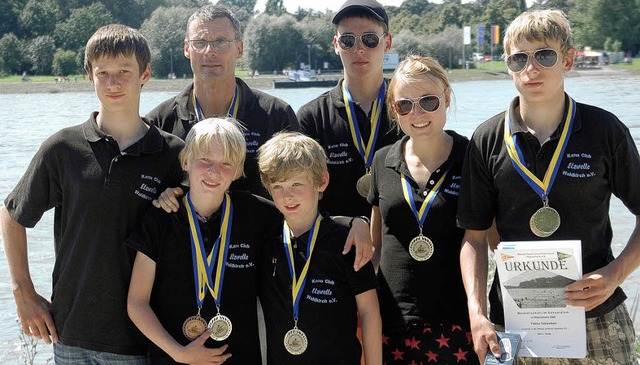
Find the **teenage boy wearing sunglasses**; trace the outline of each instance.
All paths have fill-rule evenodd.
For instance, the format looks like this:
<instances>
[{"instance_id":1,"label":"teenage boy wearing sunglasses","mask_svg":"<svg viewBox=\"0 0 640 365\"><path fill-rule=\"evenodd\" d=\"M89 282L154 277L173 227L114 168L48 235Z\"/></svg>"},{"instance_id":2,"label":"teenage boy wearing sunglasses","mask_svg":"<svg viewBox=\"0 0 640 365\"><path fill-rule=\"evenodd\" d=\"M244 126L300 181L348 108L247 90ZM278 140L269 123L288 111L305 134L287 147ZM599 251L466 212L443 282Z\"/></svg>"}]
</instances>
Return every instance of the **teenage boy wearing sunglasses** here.
<instances>
[{"instance_id":1,"label":"teenage boy wearing sunglasses","mask_svg":"<svg viewBox=\"0 0 640 365\"><path fill-rule=\"evenodd\" d=\"M186 34L184 42L184 56L189 59L193 75L193 82L188 85L177 95L165 101L149 112L147 116L155 121L157 126L184 139L194 124L201 120L212 117L231 117L240 121L246 129L247 155L245 167L245 178L241 178L233 182L231 190L247 190L265 197L269 197L259 178L256 155L258 148L276 132L286 130L294 131L300 129L294 111L287 103L264 92L250 88L245 82L235 76L236 61L243 56L243 41L239 22L233 13L223 6L205 5L192 14L187 23Z\"/></svg>"},{"instance_id":2,"label":"teenage boy wearing sunglasses","mask_svg":"<svg viewBox=\"0 0 640 365\"><path fill-rule=\"evenodd\" d=\"M374 153L384 146L392 144L398 139L397 132L390 128L384 100L388 83L383 77L383 64L384 54L391 48L392 38L388 31L389 27L387 14L381 4L373 0L349 0L343 4L332 20L336 27L336 33L333 40L335 51L340 57L344 68L344 77L336 87L301 107L297 114L303 132L315 139L321 144L327 153L331 180L320 202L320 210L347 216L369 216L372 208L367 202L369 170Z\"/></svg>"},{"instance_id":3,"label":"teenage boy wearing sunglasses","mask_svg":"<svg viewBox=\"0 0 640 365\"><path fill-rule=\"evenodd\" d=\"M581 240L584 278L564 287L567 305L584 307L586 311L588 354L586 359L572 359L572 363L597 364L610 363L635 364L634 329L623 300L627 297L619 286L640 264L640 190L640 157L627 127L612 114L600 108L575 102L564 90L564 74L572 69L575 54L569 20L557 9L522 13L507 28L504 39L505 59L518 91L507 112L496 115L478 127L469 145L463 171L458 213L458 225L466 229L461 252L462 273L469 301L470 319L476 353L482 360L489 349L498 357L500 350L492 324L504 325L503 306L497 295L498 283L494 281L490 294L491 312L488 318L486 302L487 254L486 232L495 218L501 241ZM609 217L609 203L613 192L636 217L636 226L623 252L616 258L611 254L612 229ZM520 358L517 363L560 363L558 359ZM536 218L543 206L549 226L538 226Z\"/></svg>"}]
</instances>

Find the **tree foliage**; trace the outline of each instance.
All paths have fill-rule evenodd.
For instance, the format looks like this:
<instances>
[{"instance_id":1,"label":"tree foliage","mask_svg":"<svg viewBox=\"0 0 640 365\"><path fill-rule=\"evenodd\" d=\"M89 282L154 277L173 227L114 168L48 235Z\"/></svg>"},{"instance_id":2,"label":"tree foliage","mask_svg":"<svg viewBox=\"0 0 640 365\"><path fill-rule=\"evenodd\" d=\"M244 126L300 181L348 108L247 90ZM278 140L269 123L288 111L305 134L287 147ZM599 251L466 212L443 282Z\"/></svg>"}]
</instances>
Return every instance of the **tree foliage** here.
<instances>
[{"instance_id":1,"label":"tree foliage","mask_svg":"<svg viewBox=\"0 0 640 365\"><path fill-rule=\"evenodd\" d=\"M20 14L19 19L19 23L23 34L29 36L35 37L52 34L53 30L62 17L62 11L56 2L52 0L29 0Z\"/></svg>"},{"instance_id":2,"label":"tree foliage","mask_svg":"<svg viewBox=\"0 0 640 365\"><path fill-rule=\"evenodd\" d=\"M52 71L55 76L66 76L79 72L78 67L76 59L76 52L70 50L58 49L55 53L53 57L52 66Z\"/></svg>"},{"instance_id":3,"label":"tree foliage","mask_svg":"<svg viewBox=\"0 0 640 365\"><path fill-rule=\"evenodd\" d=\"M35 38L29 42L26 48L26 56L31 65L30 72L37 74L51 74L53 58L53 56L56 50L55 43L53 37L46 35Z\"/></svg>"},{"instance_id":4,"label":"tree foliage","mask_svg":"<svg viewBox=\"0 0 640 365\"><path fill-rule=\"evenodd\" d=\"M171 7L167 8L161 7L153 12L150 17L142 25L140 31L147 38L152 54L152 72L154 76L163 76L168 74L173 71L176 75L191 74L189 62L184 55L183 48L187 21L189 17L197 8Z\"/></svg>"},{"instance_id":5,"label":"tree foliage","mask_svg":"<svg viewBox=\"0 0 640 365\"><path fill-rule=\"evenodd\" d=\"M113 23L114 19L102 3L97 2L88 6L72 10L69 18L62 22L57 24L54 31L54 37L57 43L61 48L78 50L84 48L87 41L96 30L102 26Z\"/></svg>"},{"instance_id":6,"label":"tree foliage","mask_svg":"<svg viewBox=\"0 0 640 365\"><path fill-rule=\"evenodd\" d=\"M265 7L265 14L273 16L280 16L286 13L286 10L283 4L283 0L267 0Z\"/></svg>"},{"instance_id":7,"label":"tree foliage","mask_svg":"<svg viewBox=\"0 0 640 365\"><path fill-rule=\"evenodd\" d=\"M20 41L16 35L12 33L8 33L0 38L0 54L3 55L3 60L0 66L0 75L5 75L21 73L23 70L21 69L23 61L22 57L22 53L18 52L22 47Z\"/></svg>"},{"instance_id":8,"label":"tree foliage","mask_svg":"<svg viewBox=\"0 0 640 365\"><path fill-rule=\"evenodd\" d=\"M307 60L307 45L299 41L303 39L299 24L292 15L275 16L264 14L255 18L250 24L245 33L245 53L248 65L251 69L263 71L278 71L288 68L296 68L299 63Z\"/></svg>"}]
</instances>

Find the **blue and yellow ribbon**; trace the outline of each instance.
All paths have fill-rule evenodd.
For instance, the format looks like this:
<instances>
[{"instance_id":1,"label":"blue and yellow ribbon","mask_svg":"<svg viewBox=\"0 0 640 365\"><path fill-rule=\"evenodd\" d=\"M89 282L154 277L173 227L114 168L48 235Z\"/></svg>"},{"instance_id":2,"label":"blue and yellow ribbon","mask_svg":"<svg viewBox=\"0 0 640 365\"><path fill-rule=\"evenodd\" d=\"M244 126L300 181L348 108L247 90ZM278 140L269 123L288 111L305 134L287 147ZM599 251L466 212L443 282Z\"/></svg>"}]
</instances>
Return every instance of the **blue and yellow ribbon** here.
<instances>
[{"instance_id":1,"label":"blue and yellow ribbon","mask_svg":"<svg viewBox=\"0 0 640 365\"><path fill-rule=\"evenodd\" d=\"M344 81L342 83L343 99L345 104L351 133L354 144L363 159L366 168L368 169L371 164L375 150L374 149L377 138L380 128L382 112L386 91L386 83L383 81L378 95L372 106L371 117L371 131L366 148L364 144L357 120L355 109L355 104L351 95Z\"/></svg>"},{"instance_id":2,"label":"blue and yellow ribbon","mask_svg":"<svg viewBox=\"0 0 640 365\"><path fill-rule=\"evenodd\" d=\"M569 106L564 126L555 151L542 181L526 167L522 153L516 139L512 136L510 126L510 118L508 110L505 112L504 133L504 138L505 144L513 165L516 170L527 183L541 198L543 202L546 202L549 194L554 182L571 135L576 111L575 101L569 97Z\"/></svg>"},{"instance_id":3,"label":"blue and yellow ribbon","mask_svg":"<svg viewBox=\"0 0 640 365\"><path fill-rule=\"evenodd\" d=\"M236 85L233 98L227 114L228 117L232 118L237 119L237 114L239 109L240 99L240 92L238 86ZM193 103L196 115L198 121L205 119L201 108L198 100L195 94L195 89L192 94L193 99Z\"/></svg>"},{"instance_id":4,"label":"blue and yellow ribbon","mask_svg":"<svg viewBox=\"0 0 640 365\"><path fill-rule=\"evenodd\" d=\"M409 180L403 173L399 173L405 201L409 204L421 230L427 215L450 169L450 166L447 170L433 187L423 202L419 210L418 211Z\"/></svg>"},{"instance_id":5,"label":"blue and yellow ribbon","mask_svg":"<svg viewBox=\"0 0 640 365\"><path fill-rule=\"evenodd\" d=\"M219 306L221 301L222 286L224 279L233 217L233 207L230 196L226 192L222 205L222 216L220 226L220 234L216 240L212 250L205 260L204 256L205 250L200 229L196 218L196 212L191 201L190 193L187 193L183 199L187 212L190 228L191 247L197 306L201 308L205 297L207 288L213 297L217 306ZM217 257L215 281L211 276L213 271L213 257Z\"/></svg>"},{"instance_id":6,"label":"blue and yellow ribbon","mask_svg":"<svg viewBox=\"0 0 640 365\"><path fill-rule=\"evenodd\" d=\"M290 273L292 280L293 315L295 322L298 319L299 305L306 281L307 275L316 241L322 216L318 213L310 231L307 244L307 250L306 261L299 278L296 277L295 264L295 257L291 242L290 230L285 220L283 225L283 240L285 252Z\"/></svg>"}]
</instances>

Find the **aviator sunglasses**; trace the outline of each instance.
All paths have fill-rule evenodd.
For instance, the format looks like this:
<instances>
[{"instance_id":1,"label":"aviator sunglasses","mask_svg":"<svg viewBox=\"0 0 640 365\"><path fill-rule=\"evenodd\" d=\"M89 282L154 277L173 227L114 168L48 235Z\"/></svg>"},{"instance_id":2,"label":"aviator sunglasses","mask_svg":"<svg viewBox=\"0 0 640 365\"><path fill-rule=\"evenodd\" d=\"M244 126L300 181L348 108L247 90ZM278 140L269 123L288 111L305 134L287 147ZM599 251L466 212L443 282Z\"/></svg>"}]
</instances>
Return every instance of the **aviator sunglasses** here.
<instances>
[{"instance_id":1,"label":"aviator sunglasses","mask_svg":"<svg viewBox=\"0 0 640 365\"><path fill-rule=\"evenodd\" d=\"M337 38L339 46L344 50L348 50L355 46L356 42L356 39L360 39L361 43L366 47L371 49L375 48L379 45L381 38L388 34L383 32L382 37L375 33L365 33L359 36L356 36L352 34L345 34L341 35Z\"/></svg>"},{"instance_id":2,"label":"aviator sunglasses","mask_svg":"<svg viewBox=\"0 0 640 365\"><path fill-rule=\"evenodd\" d=\"M539 65L545 68L550 68L556 66L558 59L558 53L554 49L546 48L547 49L542 49L531 52L517 52L507 57L506 62L508 69L515 73L520 72L525 69L529 61L529 56L533 53L533 57L538 64Z\"/></svg>"},{"instance_id":3,"label":"aviator sunglasses","mask_svg":"<svg viewBox=\"0 0 640 365\"><path fill-rule=\"evenodd\" d=\"M415 104L418 104L423 111L429 113L435 112L439 109L440 105L440 101L442 98L442 93L441 96L431 95L426 95L419 98L411 99L405 98L397 100L394 104L394 108L397 114L401 116L408 115L413 109Z\"/></svg>"}]
</instances>

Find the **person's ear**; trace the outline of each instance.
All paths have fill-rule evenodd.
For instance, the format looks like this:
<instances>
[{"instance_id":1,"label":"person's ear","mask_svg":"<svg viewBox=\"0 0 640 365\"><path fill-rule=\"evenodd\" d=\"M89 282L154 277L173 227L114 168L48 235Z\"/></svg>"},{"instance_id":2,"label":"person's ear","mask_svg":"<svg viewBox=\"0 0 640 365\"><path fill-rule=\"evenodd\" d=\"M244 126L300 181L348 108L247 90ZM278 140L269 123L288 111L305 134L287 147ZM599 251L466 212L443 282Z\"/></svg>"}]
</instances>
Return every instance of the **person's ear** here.
<instances>
[{"instance_id":1,"label":"person's ear","mask_svg":"<svg viewBox=\"0 0 640 365\"><path fill-rule=\"evenodd\" d=\"M575 49L571 48L565 53L563 53L563 64L564 62L563 68L564 72L569 72L572 68L574 64L575 60L575 53L576 53Z\"/></svg>"},{"instance_id":2,"label":"person's ear","mask_svg":"<svg viewBox=\"0 0 640 365\"><path fill-rule=\"evenodd\" d=\"M323 174L322 178L322 182L318 189L319 192L324 192L326 189L329 183L329 175L328 171L325 171Z\"/></svg>"}]
</instances>

